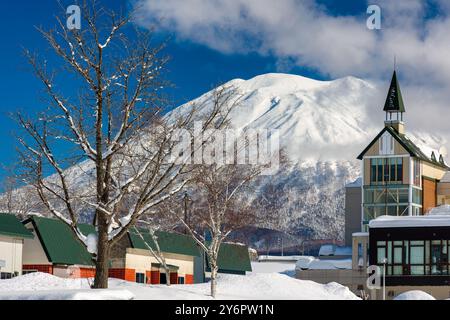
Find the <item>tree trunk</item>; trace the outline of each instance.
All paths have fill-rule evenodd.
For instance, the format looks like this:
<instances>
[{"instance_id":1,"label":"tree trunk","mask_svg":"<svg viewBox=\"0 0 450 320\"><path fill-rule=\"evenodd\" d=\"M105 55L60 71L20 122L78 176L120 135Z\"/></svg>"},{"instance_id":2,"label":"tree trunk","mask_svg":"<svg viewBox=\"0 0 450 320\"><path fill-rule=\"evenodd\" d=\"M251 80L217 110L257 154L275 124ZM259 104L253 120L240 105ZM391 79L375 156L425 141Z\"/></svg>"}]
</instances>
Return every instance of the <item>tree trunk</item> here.
<instances>
[{"instance_id":1,"label":"tree trunk","mask_svg":"<svg viewBox=\"0 0 450 320\"><path fill-rule=\"evenodd\" d=\"M211 262L211 296L214 298L216 298L217 286L217 278L218 268L216 262Z\"/></svg>"},{"instance_id":2,"label":"tree trunk","mask_svg":"<svg viewBox=\"0 0 450 320\"><path fill-rule=\"evenodd\" d=\"M98 234L98 246L97 250L96 271L94 283L94 289L108 289L109 265L109 256L110 250L109 246L108 239L107 225L99 221Z\"/></svg>"},{"instance_id":3,"label":"tree trunk","mask_svg":"<svg viewBox=\"0 0 450 320\"><path fill-rule=\"evenodd\" d=\"M166 273L166 285L169 286L171 285L170 273L170 269L165 265L163 267Z\"/></svg>"}]
</instances>

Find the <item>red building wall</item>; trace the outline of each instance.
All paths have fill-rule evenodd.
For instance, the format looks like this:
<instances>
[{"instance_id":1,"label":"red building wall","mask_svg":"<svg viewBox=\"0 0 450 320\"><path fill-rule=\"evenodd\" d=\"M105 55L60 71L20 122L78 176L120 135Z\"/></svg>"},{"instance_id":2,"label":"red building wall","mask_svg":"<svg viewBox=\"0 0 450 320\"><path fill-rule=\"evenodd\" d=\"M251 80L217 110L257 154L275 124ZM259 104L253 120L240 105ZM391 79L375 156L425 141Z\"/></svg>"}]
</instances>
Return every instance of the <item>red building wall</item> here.
<instances>
[{"instance_id":1,"label":"red building wall","mask_svg":"<svg viewBox=\"0 0 450 320\"><path fill-rule=\"evenodd\" d=\"M170 275L170 283L173 284L178 284L178 273L176 272L171 272Z\"/></svg>"},{"instance_id":2,"label":"red building wall","mask_svg":"<svg viewBox=\"0 0 450 320\"><path fill-rule=\"evenodd\" d=\"M135 282L136 280L136 274L134 269L116 268L114 269L109 269L109 277L112 278L121 279L126 281Z\"/></svg>"},{"instance_id":3,"label":"red building wall","mask_svg":"<svg viewBox=\"0 0 450 320\"><path fill-rule=\"evenodd\" d=\"M151 284L158 285L156 284L160 284L160 272L158 271L151 271Z\"/></svg>"},{"instance_id":4,"label":"red building wall","mask_svg":"<svg viewBox=\"0 0 450 320\"><path fill-rule=\"evenodd\" d=\"M51 274L53 274L53 266L51 265L23 265L23 270L35 270L39 272Z\"/></svg>"},{"instance_id":5,"label":"red building wall","mask_svg":"<svg viewBox=\"0 0 450 320\"><path fill-rule=\"evenodd\" d=\"M96 272L95 268L80 268L80 278L94 278L96 273Z\"/></svg>"},{"instance_id":6,"label":"red building wall","mask_svg":"<svg viewBox=\"0 0 450 320\"><path fill-rule=\"evenodd\" d=\"M194 277L195 276L191 275L186 274L185 277L185 284L194 284Z\"/></svg>"}]
</instances>

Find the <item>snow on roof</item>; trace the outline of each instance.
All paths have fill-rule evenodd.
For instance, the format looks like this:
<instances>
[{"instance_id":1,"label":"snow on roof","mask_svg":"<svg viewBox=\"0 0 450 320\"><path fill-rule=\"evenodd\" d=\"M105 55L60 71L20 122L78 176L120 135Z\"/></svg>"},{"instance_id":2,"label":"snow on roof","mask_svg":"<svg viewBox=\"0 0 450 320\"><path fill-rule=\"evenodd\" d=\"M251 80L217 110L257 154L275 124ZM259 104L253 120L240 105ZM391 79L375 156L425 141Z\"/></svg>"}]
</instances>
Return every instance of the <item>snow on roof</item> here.
<instances>
[{"instance_id":1,"label":"snow on roof","mask_svg":"<svg viewBox=\"0 0 450 320\"><path fill-rule=\"evenodd\" d=\"M369 235L369 233L365 232L355 232L357 233L353 233L352 236L355 237L368 237Z\"/></svg>"},{"instance_id":2,"label":"snow on roof","mask_svg":"<svg viewBox=\"0 0 450 320\"><path fill-rule=\"evenodd\" d=\"M443 177L440 181L440 183L450 183L450 171L447 171Z\"/></svg>"},{"instance_id":3,"label":"snow on roof","mask_svg":"<svg viewBox=\"0 0 450 320\"><path fill-rule=\"evenodd\" d=\"M302 256L274 256L262 255L258 257L258 261L260 262L269 261L284 261L288 262L291 261L296 262Z\"/></svg>"},{"instance_id":4,"label":"snow on roof","mask_svg":"<svg viewBox=\"0 0 450 320\"><path fill-rule=\"evenodd\" d=\"M332 260L321 260L313 257L307 256L303 256L297 261L296 266L296 270L348 270L352 269L352 259Z\"/></svg>"},{"instance_id":5,"label":"snow on roof","mask_svg":"<svg viewBox=\"0 0 450 320\"><path fill-rule=\"evenodd\" d=\"M450 216L450 205L441 205L443 206L436 207L431 210L429 214L431 216Z\"/></svg>"},{"instance_id":6,"label":"snow on roof","mask_svg":"<svg viewBox=\"0 0 450 320\"><path fill-rule=\"evenodd\" d=\"M362 185L362 179L360 176L359 178L354 181L355 182L350 183L345 186L347 188L360 188Z\"/></svg>"},{"instance_id":7,"label":"snow on roof","mask_svg":"<svg viewBox=\"0 0 450 320\"><path fill-rule=\"evenodd\" d=\"M337 256L346 255L350 256L352 254L352 250L351 247L339 247L335 245L329 244L331 245L322 245L319 250L319 256Z\"/></svg>"},{"instance_id":8,"label":"snow on roof","mask_svg":"<svg viewBox=\"0 0 450 320\"><path fill-rule=\"evenodd\" d=\"M335 252L336 248L336 246L334 245L322 245L320 248L319 252L319 256L333 256Z\"/></svg>"},{"instance_id":9,"label":"snow on roof","mask_svg":"<svg viewBox=\"0 0 450 320\"><path fill-rule=\"evenodd\" d=\"M444 147L445 141L437 141L441 139L433 137L428 134L424 133L413 133L405 138L413 142L427 157L431 159L433 154L434 154L436 161L440 161L441 155L444 165L448 165L446 161L447 153L447 149Z\"/></svg>"},{"instance_id":10,"label":"snow on roof","mask_svg":"<svg viewBox=\"0 0 450 320\"><path fill-rule=\"evenodd\" d=\"M438 214L440 215L433 214L423 216L407 216L403 217L391 216L381 216L374 220L370 221L369 226L371 228L390 228L413 227L431 227L450 226L450 214Z\"/></svg>"}]
</instances>

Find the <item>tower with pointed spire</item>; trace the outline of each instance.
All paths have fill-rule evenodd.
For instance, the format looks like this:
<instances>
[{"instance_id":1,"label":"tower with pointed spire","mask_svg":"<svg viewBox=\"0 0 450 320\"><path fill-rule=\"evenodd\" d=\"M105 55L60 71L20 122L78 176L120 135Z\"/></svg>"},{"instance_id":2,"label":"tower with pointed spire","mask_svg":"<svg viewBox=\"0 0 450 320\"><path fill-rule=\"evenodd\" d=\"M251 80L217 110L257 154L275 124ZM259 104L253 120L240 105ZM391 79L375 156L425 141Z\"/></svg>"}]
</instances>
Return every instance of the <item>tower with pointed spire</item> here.
<instances>
[{"instance_id":1,"label":"tower with pointed spire","mask_svg":"<svg viewBox=\"0 0 450 320\"><path fill-rule=\"evenodd\" d=\"M399 134L404 134L405 128L404 129L403 114L406 112L401 91L399 83L397 77L397 73L398 72L394 71L385 104L383 109L386 114L386 120L385 125L394 128Z\"/></svg>"},{"instance_id":2,"label":"tower with pointed spire","mask_svg":"<svg viewBox=\"0 0 450 320\"><path fill-rule=\"evenodd\" d=\"M403 119L405 107L396 71L394 71L383 110L386 114L385 126L357 158L362 161L361 202L361 209L359 213L349 213L348 216L356 217L361 223L363 231L367 231L370 221L384 215L397 216L414 216L426 214L439 204L450 204L450 184L444 188L441 180L446 176L450 177L450 169L447 165L441 152L430 147L422 140L417 140L414 135L407 136Z\"/></svg>"}]
</instances>

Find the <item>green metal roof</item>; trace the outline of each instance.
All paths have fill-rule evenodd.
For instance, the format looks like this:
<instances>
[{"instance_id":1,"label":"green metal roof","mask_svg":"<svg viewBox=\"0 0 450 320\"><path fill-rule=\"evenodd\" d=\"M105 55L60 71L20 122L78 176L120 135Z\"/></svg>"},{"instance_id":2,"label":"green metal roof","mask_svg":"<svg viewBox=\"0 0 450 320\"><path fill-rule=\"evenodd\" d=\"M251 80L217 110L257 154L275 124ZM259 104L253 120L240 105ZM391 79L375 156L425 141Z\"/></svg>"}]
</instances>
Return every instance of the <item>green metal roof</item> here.
<instances>
[{"instance_id":1,"label":"green metal roof","mask_svg":"<svg viewBox=\"0 0 450 320\"><path fill-rule=\"evenodd\" d=\"M200 256L200 251L197 245L192 237L185 235L175 233L171 233L159 231L155 233L158 239L158 243L162 252L185 255L194 256ZM146 243L154 250L156 250L156 246L148 230L138 229L142 235L146 242L141 238L136 228L134 228L129 231L129 235L132 246L137 249L141 249L148 250Z\"/></svg>"},{"instance_id":2,"label":"green metal roof","mask_svg":"<svg viewBox=\"0 0 450 320\"><path fill-rule=\"evenodd\" d=\"M60 220L34 216L23 222L25 223L32 222L34 227L43 247L49 261L55 264L74 265L93 265L92 257L85 247L76 237L70 227ZM80 223L79 228L86 236L96 232L94 226Z\"/></svg>"},{"instance_id":3,"label":"green metal roof","mask_svg":"<svg viewBox=\"0 0 450 320\"><path fill-rule=\"evenodd\" d=\"M249 256L248 247L242 245L223 243L220 248L218 260L219 269L222 270L243 272L252 270ZM158 231L156 233L159 245L162 252L186 255L195 256L201 256L201 250L191 236L174 233L171 233ZM148 250L148 248L136 230L137 229L133 229L128 232L133 248ZM147 230L139 229L146 242L155 250L156 248L151 236Z\"/></svg>"},{"instance_id":4,"label":"green metal roof","mask_svg":"<svg viewBox=\"0 0 450 320\"><path fill-rule=\"evenodd\" d=\"M397 112L405 112L405 108L403 100L399 83L397 79L396 71L394 71L391 83L386 100L385 105L383 110L386 112L392 112L390 113Z\"/></svg>"},{"instance_id":5,"label":"green metal roof","mask_svg":"<svg viewBox=\"0 0 450 320\"><path fill-rule=\"evenodd\" d=\"M440 161L437 159L432 159L431 156L429 157L415 144L404 134L400 134L393 128L387 125L372 141L358 157L357 159L362 160L365 154L385 132L389 132L407 151L411 156L440 167L444 169L450 169L445 163Z\"/></svg>"},{"instance_id":6,"label":"green metal roof","mask_svg":"<svg viewBox=\"0 0 450 320\"><path fill-rule=\"evenodd\" d=\"M247 246L237 244L223 243L220 248L218 259L219 270L224 271L237 271L239 272L252 271L249 253Z\"/></svg>"},{"instance_id":7,"label":"green metal roof","mask_svg":"<svg viewBox=\"0 0 450 320\"><path fill-rule=\"evenodd\" d=\"M34 238L33 234L28 230L27 230L16 216L11 214L6 214L0 213L0 235L12 237L25 238Z\"/></svg>"}]
</instances>

